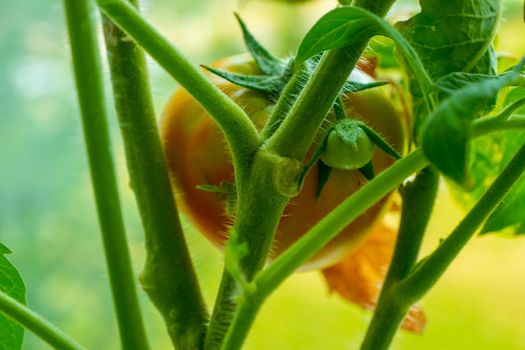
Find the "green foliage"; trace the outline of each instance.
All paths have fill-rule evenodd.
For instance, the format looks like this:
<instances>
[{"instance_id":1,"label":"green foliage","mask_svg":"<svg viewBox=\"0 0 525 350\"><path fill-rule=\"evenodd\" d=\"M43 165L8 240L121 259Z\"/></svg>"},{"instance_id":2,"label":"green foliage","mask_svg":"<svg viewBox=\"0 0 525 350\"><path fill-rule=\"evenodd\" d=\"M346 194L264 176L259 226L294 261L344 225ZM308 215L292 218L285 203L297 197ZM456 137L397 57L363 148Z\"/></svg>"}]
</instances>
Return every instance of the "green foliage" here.
<instances>
[{"instance_id":1,"label":"green foliage","mask_svg":"<svg viewBox=\"0 0 525 350\"><path fill-rule=\"evenodd\" d=\"M467 178L467 147L470 136L471 123L481 115L485 106L493 100L501 89L513 83L519 74L515 71L501 75L496 78L485 79L476 83L472 83L456 91L454 95L442 102L426 120L422 128L421 144L428 159L444 174L460 184L466 184Z\"/></svg>"},{"instance_id":2,"label":"green foliage","mask_svg":"<svg viewBox=\"0 0 525 350\"><path fill-rule=\"evenodd\" d=\"M0 242L0 291L5 293L20 302L20 303L26 304L25 291L25 285L18 271L10 262L5 255L12 252ZM23 340L24 328L16 322L4 315L0 311L0 349L5 350L17 350L21 348Z\"/></svg>"},{"instance_id":3,"label":"green foliage","mask_svg":"<svg viewBox=\"0 0 525 350\"><path fill-rule=\"evenodd\" d=\"M491 46L499 16L499 0L481 0L477 1L465 0L451 0L447 1L433 0L420 0L421 12L405 22L396 23L396 27L403 34L418 53L421 60L432 78L438 78L454 72L466 72L490 74L495 72L495 68L492 64L492 59L487 49Z\"/></svg>"},{"instance_id":4,"label":"green foliage","mask_svg":"<svg viewBox=\"0 0 525 350\"><path fill-rule=\"evenodd\" d=\"M414 77L417 81L422 91L430 92L432 85L431 81L416 53L410 44L391 26L385 21L379 17L363 9L356 7L345 7L337 8L329 12L320 19L305 36L299 48L296 60L296 65L299 64L320 53L329 50L338 49L347 47L359 40L367 40L374 36L379 35L391 38L396 44L399 51L406 61Z\"/></svg>"},{"instance_id":5,"label":"green foliage","mask_svg":"<svg viewBox=\"0 0 525 350\"><path fill-rule=\"evenodd\" d=\"M488 134L472 141L470 156L470 179L472 185L469 189L450 184L453 195L464 207L471 207L483 194L516 152L525 141L525 135L520 131L506 131ZM525 178L522 177L514 186L505 199L489 218L482 229L483 233L495 232L508 229L515 234L525 234L524 222L525 218L521 209L525 203ZM521 117L525 111L525 107L517 108L512 108L512 112L507 110L517 102L523 106L521 102L525 95L525 88L514 88L505 96L503 104L506 108L496 117L500 117L505 113L513 113L507 116L503 115L510 120Z\"/></svg>"},{"instance_id":6,"label":"green foliage","mask_svg":"<svg viewBox=\"0 0 525 350\"><path fill-rule=\"evenodd\" d=\"M396 27L414 48L431 78L435 80L452 73L456 74L460 72L494 75L496 71L495 55L492 44L495 35L500 12L499 5L499 0L483 0L479 1L463 0L440 1L436 0L420 0L421 12L413 17L406 21L397 23ZM416 135L424 118L428 113L425 107L425 95L411 77L411 91L414 102L414 130Z\"/></svg>"}]
</instances>

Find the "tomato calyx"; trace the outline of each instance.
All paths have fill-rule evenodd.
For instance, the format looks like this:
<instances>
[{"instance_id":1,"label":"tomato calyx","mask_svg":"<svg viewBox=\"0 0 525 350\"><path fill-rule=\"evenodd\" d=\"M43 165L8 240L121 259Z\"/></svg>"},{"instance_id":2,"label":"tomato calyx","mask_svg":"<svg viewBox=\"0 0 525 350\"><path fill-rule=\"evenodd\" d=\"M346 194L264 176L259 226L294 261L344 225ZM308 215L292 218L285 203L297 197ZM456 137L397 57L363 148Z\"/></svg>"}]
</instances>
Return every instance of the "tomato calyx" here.
<instances>
[{"instance_id":1,"label":"tomato calyx","mask_svg":"<svg viewBox=\"0 0 525 350\"><path fill-rule=\"evenodd\" d=\"M234 73L214 68L206 65L202 65L203 68L216 75L236 85L263 93L273 102L277 101L282 92L294 73L296 69L303 70L307 78L311 75L320 61L321 55L316 56L307 61L298 68L294 68L294 58L279 59L273 55L257 41L239 15L235 14L243 34L245 44L261 73L256 75ZM366 83L349 80L344 85L340 93L343 95L360 91L388 84L386 81L377 81Z\"/></svg>"},{"instance_id":2,"label":"tomato calyx","mask_svg":"<svg viewBox=\"0 0 525 350\"><path fill-rule=\"evenodd\" d=\"M330 167L345 170L356 170L362 168L372 160L374 153L374 144L365 132L355 120L346 119L344 120L338 120L328 133L325 140L324 148L320 156L321 161Z\"/></svg>"},{"instance_id":3,"label":"tomato calyx","mask_svg":"<svg viewBox=\"0 0 525 350\"><path fill-rule=\"evenodd\" d=\"M374 146L376 146L386 154L397 161L402 156L382 137L370 127L360 120L349 118L346 114L341 99L337 98L333 107L336 117L336 122L325 134L322 141L309 161L299 179L299 188L300 188L307 174L315 164L318 164L318 179L316 195L316 199L319 200L322 191L330 176L332 169L353 170L358 170L369 181L375 177L374 168L372 160L375 152Z\"/></svg>"}]
</instances>

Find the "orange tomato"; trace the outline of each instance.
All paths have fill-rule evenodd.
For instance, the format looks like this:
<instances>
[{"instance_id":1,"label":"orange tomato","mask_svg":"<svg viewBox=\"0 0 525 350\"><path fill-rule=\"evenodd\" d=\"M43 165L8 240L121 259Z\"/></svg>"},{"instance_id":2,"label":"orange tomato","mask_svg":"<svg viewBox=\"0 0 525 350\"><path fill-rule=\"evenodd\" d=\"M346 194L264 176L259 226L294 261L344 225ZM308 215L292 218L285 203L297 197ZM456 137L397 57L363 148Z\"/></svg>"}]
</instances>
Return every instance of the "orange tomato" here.
<instances>
[{"instance_id":1,"label":"orange tomato","mask_svg":"<svg viewBox=\"0 0 525 350\"><path fill-rule=\"evenodd\" d=\"M166 157L182 210L202 233L217 246L223 246L227 238L228 228L234 220L227 214L227 196L222 193L207 192L197 188L201 185L221 186L221 183L235 183L230 154L222 133L212 119L183 88L179 88L170 98L165 108L162 120L162 134ZM272 257L279 255L340 203L368 181L359 171L334 169L318 200L316 196L319 166L315 165L306 177L301 193L290 200L280 221L273 244ZM372 128L400 153L404 150L406 137L400 113L389 98L385 88L380 87L342 96L346 113L353 118L361 120ZM389 207L389 198L385 197L347 227L315 256L304 265L303 269L322 268L336 263L359 245L372 227ZM211 76L214 82L243 108L258 128L262 129L274 106L266 96L258 92L237 86L219 77ZM213 67L238 73L257 74L257 66L245 56L235 56L215 63ZM395 161L375 146L373 161L376 175ZM356 68L351 78L360 82L371 82L373 78Z\"/></svg>"}]
</instances>

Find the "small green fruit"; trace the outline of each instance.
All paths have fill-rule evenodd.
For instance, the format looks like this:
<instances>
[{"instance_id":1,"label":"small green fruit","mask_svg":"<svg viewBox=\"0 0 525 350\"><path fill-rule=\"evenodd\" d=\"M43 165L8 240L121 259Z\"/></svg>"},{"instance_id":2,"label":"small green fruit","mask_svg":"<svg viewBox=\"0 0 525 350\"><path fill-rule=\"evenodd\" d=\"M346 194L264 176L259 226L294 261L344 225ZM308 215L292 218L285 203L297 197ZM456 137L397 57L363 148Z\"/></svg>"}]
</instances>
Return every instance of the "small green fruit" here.
<instances>
[{"instance_id":1,"label":"small green fruit","mask_svg":"<svg viewBox=\"0 0 525 350\"><path fill-rule=\"evenodd\" d=\"M358 122L350 120L339 120L329 133L326 139L324 149L320 157L323 163L334 168L346 170L355 170L361 168L371 161L374 154L374 144L367 134L360 126Z\"/></svg>"}]
</instances>

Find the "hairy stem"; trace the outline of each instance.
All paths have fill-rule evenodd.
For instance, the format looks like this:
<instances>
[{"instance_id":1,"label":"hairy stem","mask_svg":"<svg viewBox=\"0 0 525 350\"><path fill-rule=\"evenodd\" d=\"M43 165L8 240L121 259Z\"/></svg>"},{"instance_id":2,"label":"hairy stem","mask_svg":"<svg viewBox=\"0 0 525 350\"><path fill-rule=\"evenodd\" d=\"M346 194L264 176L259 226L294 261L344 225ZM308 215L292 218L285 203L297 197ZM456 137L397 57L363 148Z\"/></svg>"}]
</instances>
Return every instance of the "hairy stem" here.
<instances>
[{"instance_id":1,"label":"hairy stem","mask_svg":"<svg viewBox=\"0 0 525 350\"><path fill-rule=\"evenodd\" d=\"M281 283L342 230L361 214L402 183L407 177L424 167L428 163L420 150L416 150L384 171L366 185L361 188L320 221L279 257L265 270L260 273L252 283L253 293L249 289L242 297L240 306L236 313L231 327L227 335L223 348L229 350L238 349L245 338L262 303Z\"/></svg>"},{"instance_id":2,"label":"hairy stem","mask_svg":"<svg viewBox=\"0 0 525 350\"><path fill-rule=\"evenodd\" d=\"M126 35L108 19L104 17L104 33L111 73L116 107L124 143L127 162L132 188L135 194L144 227L147 255L145 266L140 278L143 287L164 318L169 334L176 349L187 350L199 348L203 341L207 319L207 313L183 233L163 153L150 92L147 67L143 52L134 42L126 39ZM130 0L131 5L138 6L138 1Z\"/></svg>"},{"instance_id":3,"label":"hairy stem","mask_svg":"<svg viewBox=\"0 0 525 350\"><path fill-rule=\"evenodd\" d=\"M24 328L28 329L55 349L62 350L80 350L85 349L61 330L13 298L1 291L0 292L0 311L12 319L21 324Z\"/></svg>"},{"instance_id":4,"label":"hairy stem","mask_svg":"<svg viewBox=\"0 0 525 350\"><path fill-rule=\"evenodd\" d=\"M293 95L297 93L300 77L293 78L278 102L278 112L270 118L270 122L263 132L267 138L279 126L273 135L267 139L265 145L259 150L258 155L265 154L291 161L296 160L302 162L311 143L325 117L368 42L364 41L349 48L330 52L325 55L304 89L296 100ZM267 257L278 222L288 201L279 188L271 187L276 169L270 164L266 165L263 157L253 161L251 174L246 181L249 185L239 191L239 209L228 246L248 244L250 255L240 260L240 268L248 281L262 268ZM220 348L236 307L236 298L237 285L229 272L225 270L221 283L205 344L205 349L212 350ZM383 16L395 0L383 0L379 1L361 0L356 5L371 10ZM296 101L285 117L290 101ZM268 198L276 199L273 205ZM245 339L241 333L240 344ZM236 171L236 177L240 175Z\"/></svg>"},{"instance_id":5,"label":"hairy stem","mask_svg":"<svg viewBox=\"0 0 525 350\"><path fill-rule=\"evenodd\" d=\"M236 174L247 171L248 164L259 146L260 140L257 130L245 112L208 79L198 67L189 62L177 48L164 37L136 11L134 7L122 0L96 0L99 6L105 14L157 61L161 66L179 82L200 105L212 116L224 133L231 149Z\"/></svg>"},{"instance_id":6,"label":"hairy stem","mask_svg":"<svg viewBox=\"0 0 525 350\"><path fill-rule=\"evenodd\" d=\"M122 215L111 149L107 120L100 60L96 35L95 9L89 0L64 0L78 95L89 162L106 259L123 349L147 349L148 345L138 302L135 283Z\"/></svg>"},{"instance_id":7,"label":"hairy stem","mask_svg":"<svg viewBox=\"0 0 525 350\"><path fill-rule=\"evenodd\" d=\"M392 286L407 276L414 266L417 260L420 248L434 204L439 184L439 174L431 168L427 167L417 175L415 179L405 185L402 192L403 198L402 216L394 253L387 275L383 284L377 306L361 347L362 350L376 350L388 348L407 311L404 305L398 305L397 300L391 296Z\"/></svg>"},{"instance_id":8,"label":"hairy stem","mask_svg":"<svg viewBox=\"0 0 525 350\"><path fill-rule=\"evenodd\" d=\"M269 253L274 233L289 198L281 193L273 180L281 164L278 158L270 156L263 150L256 155L250 180L251 186L247 187L245 191L239 193L236 217L233 227L230 231L230 237L225 254L226 264L205 342L205 350L212 350L220 349L225 335L229 326L237 305L237 297L240 291L239 283L232 274L232 269L238 269L244 278L249 281L263 266ZM229 261L238 266L228 266ZM250 253L243 255L243 250Z\"/></svg>"},{"instance_id":9,"label":"hairy stem","mask_svg":"<svg viewBox=\"0 0 525 350\"><path fill-rule=\"evenodd\" d=\"M266 142L265 147L279 155L300 160L304 158L326 115L332 106L342 87L350 75L367 44L368 40L360 40L345 48L330 51L324 54L319 64L280 126ZM380 0L376 1L366 0L357 0L353 5L366 9L382 18L396 0ZM290 96L284 95L280 98L289 98ZM291 88L289 92L295 92Z\"/></svg>"}]
</instances>

